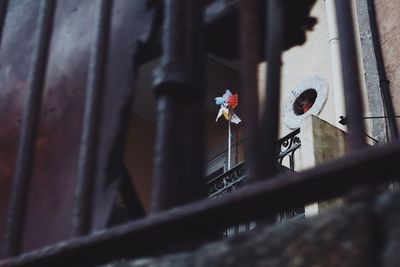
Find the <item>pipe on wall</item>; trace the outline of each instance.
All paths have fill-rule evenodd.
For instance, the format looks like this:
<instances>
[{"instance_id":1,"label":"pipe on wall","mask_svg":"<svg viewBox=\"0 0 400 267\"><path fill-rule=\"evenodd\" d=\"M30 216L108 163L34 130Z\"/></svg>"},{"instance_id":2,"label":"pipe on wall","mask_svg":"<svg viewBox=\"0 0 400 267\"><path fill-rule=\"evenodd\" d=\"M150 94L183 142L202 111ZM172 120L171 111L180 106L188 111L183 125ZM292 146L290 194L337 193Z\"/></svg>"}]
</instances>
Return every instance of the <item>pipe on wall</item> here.
<instances>
[{"instance_id":1,"label":"pipe on wall","mask_svg":"<svg viewBox=\"0 0 400 267\"><path fill-rule=\"evenodd\" d=\"M325 0L325 4L326 8L328 29L329 39L329 45L331 62L332 84L334 95L334 99L335 115L337 119L335 122L335 126L342 129L345 129L345 127L338 123L339 117L346 114L344 103L344 94L341 62L340 55L340 40L338 32L338 28L337 23L335 5L335 0Z\"/></svg>"}]
</instances>

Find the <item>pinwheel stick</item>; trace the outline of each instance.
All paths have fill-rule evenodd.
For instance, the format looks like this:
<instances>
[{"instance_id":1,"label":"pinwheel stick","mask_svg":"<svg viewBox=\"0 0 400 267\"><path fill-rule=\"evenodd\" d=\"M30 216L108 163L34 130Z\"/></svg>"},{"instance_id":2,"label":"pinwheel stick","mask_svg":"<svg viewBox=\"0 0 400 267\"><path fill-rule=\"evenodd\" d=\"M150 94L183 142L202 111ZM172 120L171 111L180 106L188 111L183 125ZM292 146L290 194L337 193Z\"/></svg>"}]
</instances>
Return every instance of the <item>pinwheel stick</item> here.
<instances>
[{"instance_id":1,"label":"pinwheel stick","mask_svg":"<svg viewBox=\"0 0 400 267\"><path fill-rule=\"evenodd\" d=\"M228 128L228 162L227 166L229 171L231 168L231 146L232 136L231 127L231 123L239 124L242 120L237 116L233 110L237 107L238 103L238 94L231 95L233 94L227 89L222 97L216 97L215 100L216 105L220 105L220 109L217 116L216 121L223 115L226 120L228 120L229 125Z\"/></svg>"},{"instance_id":2,"label":"pinwheel stick","mask_svg":"<svg viewBox=\"0 0 400 267\"><path fill-rule=\"evenodd\" d=\"M228 129L228 162L227 167L229 171L231 168L231 141L232 137L231 128L231 112L229 112Z\"/></svg>"}]
</instances>

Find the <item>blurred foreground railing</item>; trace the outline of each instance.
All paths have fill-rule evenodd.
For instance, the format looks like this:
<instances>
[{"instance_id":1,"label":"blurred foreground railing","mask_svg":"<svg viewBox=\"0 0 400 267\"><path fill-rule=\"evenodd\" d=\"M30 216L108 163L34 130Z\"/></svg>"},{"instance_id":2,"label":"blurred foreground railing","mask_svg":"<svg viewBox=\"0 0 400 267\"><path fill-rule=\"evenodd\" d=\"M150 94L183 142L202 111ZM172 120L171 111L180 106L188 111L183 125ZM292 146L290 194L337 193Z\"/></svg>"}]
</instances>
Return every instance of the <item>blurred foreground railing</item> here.
<instances>
[{"instance_id":1,"label":"blurred foreground railing","mask_svg":"<svg viewBox=\"0 0 400 267\"><path fill-rule=\"evenodd\" d=\"M397 163L400 159L400 144L396 142L371 148L366 145L362 116L363 112L351 1L345 0L336 0L338 25L341 42L341 52L346 108L348 112L349 154L339 159L298 173L294 172L293 154L300 144L296 136L286 142L277 141L280 122L279 105L280 101L282 53L290 47L304 43L306 39L305 29L310 29L316 22L309 14L315 0L302 0L292 1L270 0L259 6L260 1L247 0L241 2L240 50L243 70L254 70L260 61L268 61L266 92L259 118L258 99L249 95L243 97L244 119L251 126L246 138L250 139L247 158L248 170L252 181L242 189L228 197L212 199L201 199L200 186L202 175L204 150L203 119L204 102L203 77L203 14L200 1L190 0L181 1L171 0L162 1L164 8L162 34L162 58L154 83L158 109L155 165L153 187L152 212L147 217L112 228L95 231L91 227L90 213L92 208L93 192L97 176L93 170L96 160L96 149L101 131L96 131L98 117L107 113L113 107L107 106L97 115L98 99L102 83L103 69L106 63L107 29L112 20L107 0L99 1L95 36L98 44L93 47L88 87L92 93L87 95L84 129L82 140L86 140L81 146L82 162L77 180L76 211L73 218L69 218L76 231L74 237L32 252L22 253L22 236L27 203L26 197L31 179L39 111L50 35L56 0L40 0L39 33L35 45L35 59L29 84L30 92L22 121L21 140L19 145L17 170L15 175L7 226L8 231L4 260L0 261L0 267L33 266L93 266L117 259L156 255L176 250L193 248L212 240L218 230L242 222L267 220L282 211L352 193L356 189L362 189L364 198L370 196L373 188L398 177ZM243 71L244 92L257 92L256 73ZM212 195L241 184L243 173L238 168L232 172L237 179L234 183L227 180ZM276 160L284 162L288 155L290 172L277 175ZM232 43L223 42L223 50L236 46ZM249 34L261 25L265 27L254 34ZM225 29L230 30L233 21L228 21ZM123 131L117 127L110 127L109 131ZM276 146L286 148L277 154ZM262 50L251 45L263 46ZM100 205L94 208L104 208Z\"/></svg>"}]
</instances>

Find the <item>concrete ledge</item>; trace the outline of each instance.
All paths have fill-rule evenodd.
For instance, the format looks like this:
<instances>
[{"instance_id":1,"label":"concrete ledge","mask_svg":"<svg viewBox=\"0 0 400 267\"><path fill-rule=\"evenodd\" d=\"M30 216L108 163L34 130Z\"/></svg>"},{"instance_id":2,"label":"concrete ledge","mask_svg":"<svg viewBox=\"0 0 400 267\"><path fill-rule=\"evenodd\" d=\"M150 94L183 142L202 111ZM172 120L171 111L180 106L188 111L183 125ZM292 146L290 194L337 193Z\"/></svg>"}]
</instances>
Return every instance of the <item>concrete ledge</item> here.
<instances>
[{"instance_id":1,"label":"concrete ledge","mask_svg":"<svg viewBox=\"0 0 400 267\"><path fill-rule=\"evenodd\" d=\"M356 203L334 210L313 218L289 222L267 227L259 227L252 231L231 239L210 244L200 248L196 251L164 256L157 258L141 259L129 261L123 261L106 265L102 267L201 267L249 266L256 267L282 267L287 266L292 267L317 267L384 266L390 267L399 266L400 260L400 193L387 193L373 201Z\"/></svg>"},{"instance_id":2,"label":"concrete ledge","mask_svg":"<svg viewBox=\"0 0 400 267\"><path fill-rule=\"evenodd\" d=\"M400 264L400 193L394 194L387 194L381 197L377 202L375 206L375 212L380 228L378 229L380 238L378 241L382 251L381 260L381 266L388 267L398 267Z\"/></svg>"}]
</instances>

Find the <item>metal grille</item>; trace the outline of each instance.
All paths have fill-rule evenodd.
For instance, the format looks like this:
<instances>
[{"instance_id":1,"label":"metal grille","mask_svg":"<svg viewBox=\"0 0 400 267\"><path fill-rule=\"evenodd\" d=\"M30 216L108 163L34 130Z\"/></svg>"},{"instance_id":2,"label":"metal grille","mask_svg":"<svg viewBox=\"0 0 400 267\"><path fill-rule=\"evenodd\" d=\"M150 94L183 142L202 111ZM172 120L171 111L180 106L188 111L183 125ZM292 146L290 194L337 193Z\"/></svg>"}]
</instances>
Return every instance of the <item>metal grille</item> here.
<instances>
[{"instance_id":1,"label":"metal grille","mask_svg":"<svg viewBox=\"0 0 400 267\"><path fill-rule=\"evenodd\" d=\"M211 239L218 229L245 221L260 219L297 206L346 194L357 186L376 185L389 180L397 174L396 163L400 156L400 146L396 144L367 148L365 142L358 66L350 1L336 0L339 28L342 41L341 50L348 119L350 154L340 159L303 172L282 174L282 179L270 179L277 175L276 164L278 139L281 57L284 50L305 41L304 29L313 24L308 15L314 0L293 1L271 0L263 2L254 0L241 1L239 7L224 1L221 9L204 18L202 2L194 0L146 1L144 8L154 7L154 23L163 19L163 26L155 29L162 32L161 44L151 37L137 39L139 49L133 61L137 65L162 50L161 65L153 82L158 107L155 170L152 204L152 214L142 219L93 234L91 228L92 210L106 208L94 205L94 195L101 193L96 172L101 137L105 127L115 132L121 131L113 123L101 126L102 116L107 116L113 107L103 107L106 70L110 41L113 0L94 1L97 12L89 65L87 87L75 201L76 205L71 220L73 227L73 238L46 248L21 255L21 237L27 204L27 195L32 172L38 123L54 19L57 0L41 0L29 79L29 90L24 108L15 174L13 181L7 225L5 251L0 266L91 266L116 259L152 255L174 249L194 247ZM238 42L220 53L240 54L242 67L244 119L247 123L246 134L248 177L251 182L236 194L211 201L202 198L204 140L203 131L203 58L205 49L218 50L218 45L208 47L216 40L204 39L212 31L203 24L214 25L223 15L231 16L232 11L238 27ZM258 115L257 79L256 75L257 63L264 60L268 62L265 100L261 119ZM0 26L4 25L8 1L4 0L0 2ZM122 94L115 102L119 107L126 97ZM137 12L136 16L144 21L147 15ZM257 207L263 202L262 211ZM383 168L386 175L380 176Z\"/></svg>"}]
</instances>

